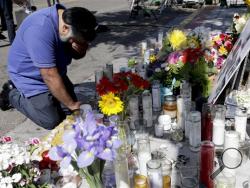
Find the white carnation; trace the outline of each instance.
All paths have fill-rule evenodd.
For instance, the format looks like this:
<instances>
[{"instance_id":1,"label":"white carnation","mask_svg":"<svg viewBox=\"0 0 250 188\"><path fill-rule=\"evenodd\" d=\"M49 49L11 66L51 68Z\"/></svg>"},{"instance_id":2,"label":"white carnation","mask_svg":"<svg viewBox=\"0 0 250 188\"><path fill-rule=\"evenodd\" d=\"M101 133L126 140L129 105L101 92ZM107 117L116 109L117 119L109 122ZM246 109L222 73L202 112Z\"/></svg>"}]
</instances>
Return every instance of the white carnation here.
<instances>
[{"instance_id":1,"label":"white carnation","mask_svg":"<svg viewBox=\"0 0 250 188\"><path fill-rule=\"evenodd\" d=\"M12 178L13 182L17 183L18 182L20 181L22 177L21 173L17 173L13 175Z\"/></svg>"},{"instance_id":2,"label":"white carnation","mask_svg":"<svg viewBox=\"0 0 250 188\"><path fill-rule=\"evenodd\" d=\"M7 184L6 188L13 188L12 184Z\"/></svg>"},{"instance_id":3,"label":"white carnation","mask_svg":"<svg viewBox=\"0 0 250 188\"><path fill-rule=\"evenodd\" d=\"M20 156L17 156L15 160L15 164L18 165L20 165L24 163L24 158L21 154Z\"/></svg>"},{"instance_id":4,"label":"white carnation","mask_svg":"<svg viewBox=\"0 0 250 188\"><path fill-rule=\"evenodd\" d=\"M8 176L3 178L2 179L1 183L10 184L13 182L11 177Z\"/></svg>"}]
</instances>

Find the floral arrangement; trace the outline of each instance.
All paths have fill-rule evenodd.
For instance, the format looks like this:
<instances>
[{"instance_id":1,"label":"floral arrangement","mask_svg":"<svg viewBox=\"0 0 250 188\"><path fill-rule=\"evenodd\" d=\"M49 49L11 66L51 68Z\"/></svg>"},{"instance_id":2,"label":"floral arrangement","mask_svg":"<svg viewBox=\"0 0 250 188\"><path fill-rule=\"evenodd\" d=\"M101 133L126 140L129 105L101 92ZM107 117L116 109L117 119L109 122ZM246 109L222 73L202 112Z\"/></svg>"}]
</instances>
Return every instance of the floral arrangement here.
<instances>
[{"instance_id":1,"label":"floral arrangement","mask_svg":"<svg viewBox=\"0 0 250 188\"><path fill-rule=\"evenodd\" d=\"M101 79L99 84L97 85L96 89L101 99L100 98L99 105L100 109L104 114L109 116L111 115L115 115L120 113L123 112L121 119L125 120L124 119L124 115L126 114L126 104L128 103L129 97L135 94L138 94L149 88L149 82L138 75L134 73L130 72L122 72L118 73L114 73L112 81L110 80L106 77L105 76Z\"/></svg>"},{"instance_id":2,"label":"floral arrangement","mask_svg":"<svg viewBox=\"0 0 250 188\"><path fill-rule=\"evenodd\" d=\"M18 187L16 188L23 187L44 187L47 185L38 185L38 181L41 175L39 168L39 160L41 160L41 157L33 154L33 152L40 142L39 139L35 138L31 139L23 146L13 143L12 137L2 137L0 140L0 188L9 187Z\"/></svg>"},{"instance_id":3,"label":"floral arrangement","mask_svg":"<svg viewBox=\"0 0 250 188\"><path fill-rule=\"evenodd\" d=\"M233 21L232 28L233 33L238 34L240 34L242 31L247 21L250 17L250 13L246 13L242 15L240 15L237 13L235 13L233 17Z\"/></svg>"},{"instance_id":4,"label":"floral arrangement","mask_svg":"<svg viewBox=\"0 0 250 188\"><path fill-rule=\"evenodd\" d=\"M76 172L77 171L79 175L85 178L91 188L101 188L101 171L104 164L102 160L107 160L111 161L115 159L116 154L116 150L120 147L121 143L118 137L118 133L116 125L114 122L107 126L101 124L96 122L93 112L88 112L84 121L78 116L73 124L71 129L64 131L62 138L63 142L62 144L55 146L50 149L49 154L50 159L54 161L58 161L60 169L66 169L70 166L72 166Z\"/></svg>"},{"instance_id":5,"label":"floral arrangement","mask_svg":"<svg viewBox=\"0 0 250 188\"><path fill-rule=\"evenodd\" d=\"M210 85L208 76L211 71L210 68L213 67L213 64L209 64L204 57L205 55L205 51L210 48L212 43L208 40L210 36L210 30L204 27L198 27L190 32L185 32L178 29L175 29L171 31L164 40L163 50L158 56L158 60L154 63L149 65L149 75L151 75L151 80L160 80L163 87L174 88L178 88L183 80L189 81L193 86L202 87L202 96L208 96L210 89L209 90Z\"/></svg>"},{"instance_id":6,"label":"floral arrangement","mask_svg":"<svg viewBox=\"0 0 250 188\"><path fill-rule=\"evenodd\" d=\"M227 57L233 46L233 37L229 34L222 33L212 36L212 46L210 50L210 56L208 55L207 57L211 58L211 59L207 59L208 61L212 59L213 62L217 69L221 69Z\"/></svg>"}]
</instances>

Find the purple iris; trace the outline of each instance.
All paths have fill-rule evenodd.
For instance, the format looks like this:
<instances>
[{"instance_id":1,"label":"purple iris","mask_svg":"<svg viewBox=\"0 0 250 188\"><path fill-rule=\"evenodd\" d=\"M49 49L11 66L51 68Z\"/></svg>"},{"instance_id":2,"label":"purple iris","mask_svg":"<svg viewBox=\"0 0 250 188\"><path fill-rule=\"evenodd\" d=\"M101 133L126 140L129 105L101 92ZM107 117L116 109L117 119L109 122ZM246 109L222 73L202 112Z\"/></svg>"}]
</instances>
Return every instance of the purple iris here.
<instances>
[{"instance_id":1,"label":"purple iris","mask_svg":"<svg viewBox=\"0 0 250 188\"><path fill-rule=\"evenodd\" d=\"M87 167L92 164L96 157L105 160L114 160L116 155L116 149L120 148L121 142L118 138L118 133L117 128L115 123L113 123L109 126L102 125L98 125L92 112L87 113L85 121L77 120L72 127L74 128L69 131L65 131L63 138L63 143L62 145L51 148L49 152L49 155L51 159L56 161L60 160L60 168L66 168L70 165L72 160L76 161L79 168Z\"/></svg>"}]
</instances>

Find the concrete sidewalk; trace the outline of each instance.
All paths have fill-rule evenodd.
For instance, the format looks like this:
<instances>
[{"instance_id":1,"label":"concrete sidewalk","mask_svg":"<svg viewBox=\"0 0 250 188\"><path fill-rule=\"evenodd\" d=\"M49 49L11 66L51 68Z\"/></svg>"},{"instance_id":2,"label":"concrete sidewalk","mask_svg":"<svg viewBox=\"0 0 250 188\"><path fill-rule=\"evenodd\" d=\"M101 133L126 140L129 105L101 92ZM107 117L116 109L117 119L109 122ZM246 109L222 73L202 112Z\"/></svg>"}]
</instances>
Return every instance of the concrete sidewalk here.
<instances>
[{"instance_id":1,"label":"concrete sidewalk","mask_svg":"<svg viewBox=\"0 0 250 188\"><path fill-rule=\"evenodd\" d=\"M115 42L116 38L122 38L122 36L115 36L115 32L113 36L107 36L110 34L104 34L103 41L98 44L94 44L99 47L91 49L89 53L86 57L86 62L85 66L94 62L98 60L104 59L103 60L88 70L88 75L82 76L82 71L80 70L84 70L81 63L74 63L69 69L69 75L74 83L82 83L83 80L88 81L93 81L93 76L94 70L108 62L112 61L116 70L118 70L120 65L123 65L127 63L127 59L133 55L133 52L135 52L139 41L144 39L137 40L136 42L132 42L133 38L125 39L123 40L131 40L130 46L119 45ZM177 16L167 22L168 26L180 26L186 29L192 29L198 26L203 26L211 28L212 31L223 32L230 31L230 28L232 21L233 14L237 12L240 13L247 11L245 7L223 9L217 6L206 6L198 11L190 14L184 21L182 15ZM40 138L48 133L48 131L41 128L36 125L28 119L21 114L15 110L4 112L0 111L0 136L4 135L8 135L13 137L17 142L22 142L27 139L31 137L38 137ZM100 53L100 49L104 48L104 41L109 37L113 38L108 43L111 49L105 51L105 50ZM100 10L100 21L102 16L111 16L110 14L106 14L101 7ZM116 57L112 57L120 53L112 53L115 51L125 52L128 54L121 54ZM110 23L106 22L103 22L111 25L110 28L117 27L115 25L112 27L111 23L115 24L114 19ZM69 4L72 6L76 3L80 2L71 0ZM125 8L117 4L116 9L123 9ZM0 83L4 81L0 71ZM8 49L5 48L4 55L6 55ZM143 28L132 28L136 30ZM153 33L149 31L148 35ZM41 6L45 6L45 4L41 4ZM155 31L155 36L157 33ZM84 1L81 3L84 4Z\"/></svg>"}]
</instances>

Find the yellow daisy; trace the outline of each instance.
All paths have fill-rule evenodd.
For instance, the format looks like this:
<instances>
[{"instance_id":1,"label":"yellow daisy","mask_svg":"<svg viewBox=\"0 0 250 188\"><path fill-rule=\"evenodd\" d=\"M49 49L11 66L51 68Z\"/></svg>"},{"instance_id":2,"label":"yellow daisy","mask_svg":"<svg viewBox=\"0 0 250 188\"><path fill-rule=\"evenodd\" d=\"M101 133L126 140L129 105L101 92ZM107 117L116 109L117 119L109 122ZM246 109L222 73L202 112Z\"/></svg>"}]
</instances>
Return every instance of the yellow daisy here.
<instances>
[{"instance_id":1,"label":"yellow daisy","mask_svg":"<svg viewBox=\"0 0 250 188\"><path fill-rule=\"evenodd\" d=\"M101 100L99 102L99 106L103 114L110 115L117 114L123 111L123 103L120 99L120 98L115 96L114 93L110 92L109 93L101 96Z\"/></svg>"},{"instance_id":2,"label":"yellow daisy","mask_svg":"<svg viewBox=\"0 0 250 188\"><path fill-rule=\"evenodd\" d=\"M218 50L220 55L227 55L228 53L227 49L222 45L223 46L220 46L219 50Z\"/></svg>"},{"instance_id":3,"label":"yellow daisy","mask_svg":"<svg viewBox=\"0 0 250 188\"><path fill-rule=\"evenodd\" d=\"M150 61L150 63L154 63L157 59L155 55L150 55L149 59Z\"/></svg>"},{"instance_id":4,"label":"yellow daisy","mask_svg":"<svg viewBox=\"0 0 250 188\"><path fill-rule=\"evenodd\" d=\"M168 38L172 47L174 50L178 50L182 49L187 46L187 37L185 33L183 31L179 30L173 30L168 36Z\"/></svg>"}]
</instances>

